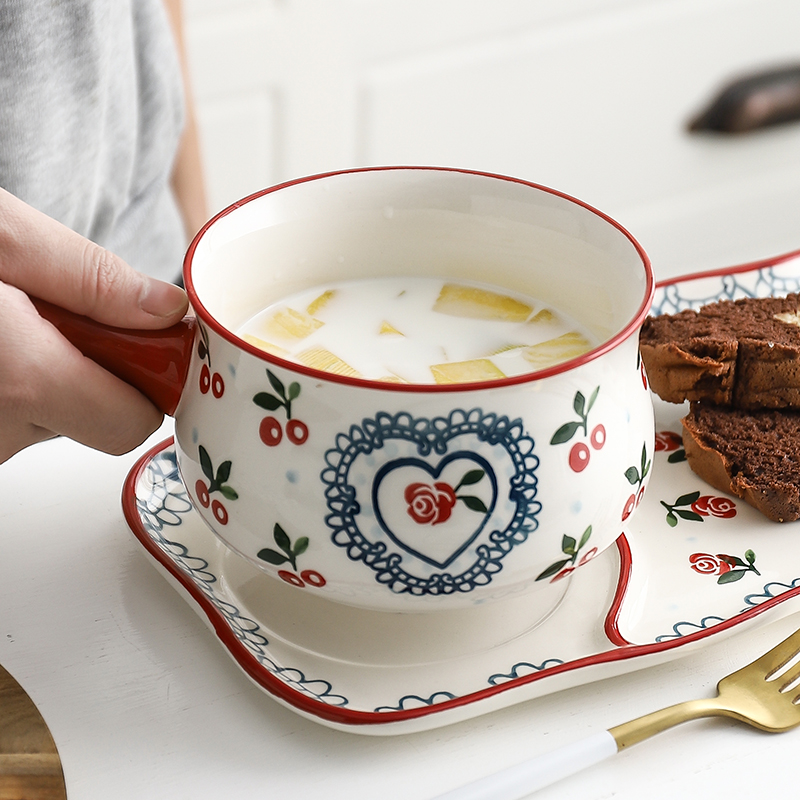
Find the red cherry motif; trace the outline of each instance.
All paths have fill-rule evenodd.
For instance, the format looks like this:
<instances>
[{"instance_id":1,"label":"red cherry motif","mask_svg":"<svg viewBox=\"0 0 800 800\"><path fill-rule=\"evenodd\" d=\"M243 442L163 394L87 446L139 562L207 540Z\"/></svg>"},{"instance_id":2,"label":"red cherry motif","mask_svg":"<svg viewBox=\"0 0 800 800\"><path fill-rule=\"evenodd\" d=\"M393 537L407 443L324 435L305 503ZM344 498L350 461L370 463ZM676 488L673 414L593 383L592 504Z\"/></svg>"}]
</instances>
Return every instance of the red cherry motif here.
<instances>
[{"instance_id":1,"label":"red cherry motif","mask_svg":"<svg viewBox=\"0 0 800 800\"><path fill-rule=\"evenodd\" d=\"M326 579L318 572L314 570L303 570L300 574L301 578L308 584L316 588L320 588L326 586Z\"/></svg>"},{"instance_id":2,"label":"red cherry motif","mask_svg":"<svg viewBox=\"0 0 800 800\"><path fill-rule=\"evenodd\" d=\"M590 457L590 451L586 444L582 442L578 442L573 445L570 451L568 462L571 469L576 472L582 472L588 466Z\"/></svg>"},{"instance_id":3,"label":"red cherry motif","mask_svg":"<svg viewBox=\"0 0 800 800\"><path fill-rule=\"evenodd\" d=\"M295 419L287 420L286 427L286 432L288 440L296 445L303 445L308 438L309 432L307 425L302 421Z\"/></svg>"},{"instance_id":4,"label":"red cherry motif","mask_svg":"<svg viewBox=\"0 0 800 800\"><path fill-rule=\"evenodd\" d=\"M222 525L226 525L228 522L228 513L224 506L220 501L215 499L211 503L211 510L216 520Z\"/></svg>"},{"instance_id":5,"label":"red cherry motif","mask_svg":"<svg viewBox=\"0 0 800 800\"><path fill-rule=\"evenodd\" d=\"M209 506L210 500L208 488L204 481L198 480L195 485L195 493L200 504L206 508Z\"/></svg>"},{"instance_id":6,"label":"red cherry motif","mask_svg":"<svg viewBox=\"0 0 800 800\"><path fill-rule=\"evenodd\" d=\"M268 446L273 447L278 445L282 439L283 435L282 427L279 421L274 417L269 416L263 419L260 424L259 429L259 435L263 443Z\"/></svg>"},{"instance_id":7,"label":"red cherry motif","mask_svg":"<svg viewBox=\"0 0 800 800\"><path fill-rule=\"evenodd\" d=\"M322 588L327 584L326 580L320 573L315 570L307 570L302 571L299 576L288 570L279 570L278 575L281 579L290 584L299 588L303 588L307 585L316 588Z\"/></svg>"},{"instance_id":8,"label":"red cherry motif","mask_svg":"<svg viewBox=\"0 0 800 800\"><path fill-rule=\"evenodd\" d=\"M301 385L297 382L292 382L287 387L281 379L269 369L265 370L272 390L258 392L253 398L253 403L263 409L273 412L283 409L286 415L285 430L287 438L292 444L301 445L307 441L309 434L308 426L300 420L292 418L292 406L301 393ZM273 415L262 419L259 429L259 435L263 443L271 447L277 446L282 440L284 428Z\"/></svg>"},{"instance_id":9,"label":"red cherry motif","mask_svg":"<svg viewBox=\"0 0 800 800\"><path fill-rule=\"evenodd\" d=\"M223 379L220 374L215 372L211 378L211 390L214 397L218 399L224 394L225 385Z\"/></svg>"},{"instance_id":10,"label":"red cherry motif","mask_svg":"<svg viewBox=\"0 0 800 800\"><path fill-rule=\"evenodd\" d=\"M592 431L590 437L591 446L596 450L601 450L606 441L606 432L605 428L602 424L598 424Z\"/></svg>"},{"instance_id":11,"label":"red cherry motif","mask_svg":"<svg viewBox=\"0 0 800 800\"><path fill-rule=\"evenodd\" d=\"M622 513L622 521L628 519L636 506L636 495L632 494L628 499Z\"/></svg>"},{"instance_id":12,"label":"red cherry motif","mask_svg":"<svg viewBox=\"0 0 800 800\"><path fill-rule=\"evenodd\" d=\"M206 394L211 386L211 375L210 370L207 364L203 364L200 372L199 387L202 394Z\"/></svg>"},{"instance_id":13,"label":"red cherry motif","mask_svg":"<svg viewBox=\"0 0 800 800\"><path fill-rule=\"evenodd\" d=\"M280 578L291 585L301 588L305 586L304 581L299 576L292 572L287 570L279 570L278 575Z\"/></svg>"}]
</instances>

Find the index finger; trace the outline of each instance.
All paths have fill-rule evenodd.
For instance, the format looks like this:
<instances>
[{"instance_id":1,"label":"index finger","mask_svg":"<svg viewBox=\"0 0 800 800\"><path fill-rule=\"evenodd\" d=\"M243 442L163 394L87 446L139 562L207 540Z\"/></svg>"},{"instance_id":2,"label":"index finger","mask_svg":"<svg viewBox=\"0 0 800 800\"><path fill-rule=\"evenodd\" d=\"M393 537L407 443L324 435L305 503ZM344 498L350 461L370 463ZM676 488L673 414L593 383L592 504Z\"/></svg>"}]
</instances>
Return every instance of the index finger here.
<instances>
[{"instance_id":1,"label":"index finger","mask_svg":"<svg viewBox=\"0 0 800 800\"><path fill-rule=\"evenodd\" d=\"M4 220L0 230L0 279L15 286L25 292L101 322L119 327L150 329L169 326L180 319L189 305L185 292L177 286L150 277L138 272L117 256L0 189L0 216Z\"/></svg>"}]
</instances>

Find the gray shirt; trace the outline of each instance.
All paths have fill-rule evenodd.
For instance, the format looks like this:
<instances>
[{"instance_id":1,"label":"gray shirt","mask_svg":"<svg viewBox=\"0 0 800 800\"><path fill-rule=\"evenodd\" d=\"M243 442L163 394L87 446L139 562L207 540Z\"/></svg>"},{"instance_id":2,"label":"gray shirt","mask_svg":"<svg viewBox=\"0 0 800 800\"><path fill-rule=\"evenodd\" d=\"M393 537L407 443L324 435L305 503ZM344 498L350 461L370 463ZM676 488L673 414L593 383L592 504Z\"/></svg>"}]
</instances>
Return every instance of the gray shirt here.
<instances>
[{"instance_id":1,"label":"gray shirt","mask_svg":"<svg viewBox=\"0 0 800 800\"><path fill-rule=\"evenodd\" d=\"M178 57L162 0L0 0L0 185L24 201L118 254L138 269L169 280L178 276L186 243L180 218L169 188L169 178L183 123L183 98Z\"/></svg>"}]
</instances>

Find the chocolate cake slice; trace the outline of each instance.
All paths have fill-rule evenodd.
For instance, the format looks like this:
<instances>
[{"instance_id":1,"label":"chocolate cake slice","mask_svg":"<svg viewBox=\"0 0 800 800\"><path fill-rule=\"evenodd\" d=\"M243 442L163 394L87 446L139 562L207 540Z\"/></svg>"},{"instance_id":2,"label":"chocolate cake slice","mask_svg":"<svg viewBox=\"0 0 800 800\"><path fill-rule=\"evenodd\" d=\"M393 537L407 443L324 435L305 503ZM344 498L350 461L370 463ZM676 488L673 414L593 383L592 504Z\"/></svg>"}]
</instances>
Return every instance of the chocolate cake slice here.
<instances>
[{"instance_id":1,"label":"chocolate cake slice","mask_svg":"<svg viewBox=\"0 0 800 800\"><path fill-rule=\"evenodd\" d=\"M751 412L733 408L722 408L693 402L687 417L683 419L683 440L687 459L693 471L718 490L740 497L773 521L784 522L800 519L800 411L763 410Z\"/></svg>"},{"instance_id":2,"label":"chocolate cake slice","mask_svg":"<svg viewBox=\"0 0 800 800\"><path fill-rule=\"evenodd\" d=\"M667 402L700 401L746 409L775 408L800 408L800 295L791 294L786 297L748 298L735 301L722 300L699 309L646 318L640 334L640 348L652 390Z\"/></svg>"}]
</instances>

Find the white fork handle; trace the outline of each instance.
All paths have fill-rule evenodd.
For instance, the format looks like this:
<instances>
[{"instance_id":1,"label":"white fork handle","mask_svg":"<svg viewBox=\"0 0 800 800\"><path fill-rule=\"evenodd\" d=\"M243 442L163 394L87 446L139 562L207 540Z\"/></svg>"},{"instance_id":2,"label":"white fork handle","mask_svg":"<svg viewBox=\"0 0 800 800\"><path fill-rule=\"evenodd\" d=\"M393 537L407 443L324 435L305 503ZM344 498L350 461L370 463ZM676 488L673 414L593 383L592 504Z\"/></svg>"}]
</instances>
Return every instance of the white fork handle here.
<instances>
[{"instance_id":1,"label":"white fork handle","mask_svg":"<svg viewBox=\"0 0 800 800\"><path fill-rule=\"evenodd\" d=\"M438 796L432 800L518 800L539 789L606 759L618 752L617 742L609 731L603 731L579 741L513 766Z\"/></svg>"}]
</instances>

